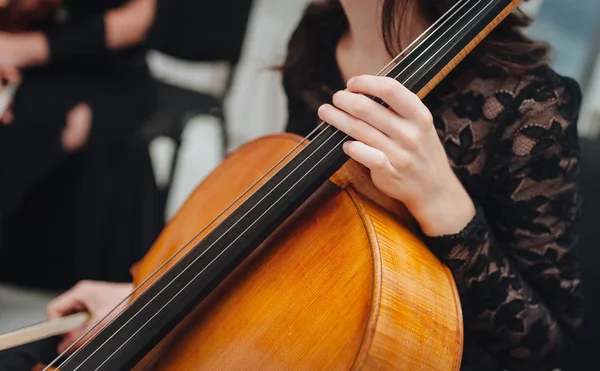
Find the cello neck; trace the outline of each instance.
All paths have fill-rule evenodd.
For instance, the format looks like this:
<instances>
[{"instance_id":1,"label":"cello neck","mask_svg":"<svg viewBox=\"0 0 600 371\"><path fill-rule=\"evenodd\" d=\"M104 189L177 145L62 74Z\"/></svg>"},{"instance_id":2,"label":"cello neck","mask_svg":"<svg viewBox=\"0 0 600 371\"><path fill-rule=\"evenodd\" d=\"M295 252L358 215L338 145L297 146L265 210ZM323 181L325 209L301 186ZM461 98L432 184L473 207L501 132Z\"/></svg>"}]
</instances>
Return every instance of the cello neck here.
<instances>
[{"instance_id":1,"label":"cello neck","mask_svg":"<svg viewBox=\"0 0 600 371\"><path fill-rule=\"evenodd\" d=\"M262 186L218 225L202 240L140 295L108 326L60 366L60 371L88 370L127 370L133 367L172 329L215 288L287 218L348 160L341 145L352 138L325 124L322 130L310 138L310 143L295 156ZM422 98L453 69L499 23L521 2L514 0L461 0L382 73L399 81Z\"/></svg>"}]
</instances>

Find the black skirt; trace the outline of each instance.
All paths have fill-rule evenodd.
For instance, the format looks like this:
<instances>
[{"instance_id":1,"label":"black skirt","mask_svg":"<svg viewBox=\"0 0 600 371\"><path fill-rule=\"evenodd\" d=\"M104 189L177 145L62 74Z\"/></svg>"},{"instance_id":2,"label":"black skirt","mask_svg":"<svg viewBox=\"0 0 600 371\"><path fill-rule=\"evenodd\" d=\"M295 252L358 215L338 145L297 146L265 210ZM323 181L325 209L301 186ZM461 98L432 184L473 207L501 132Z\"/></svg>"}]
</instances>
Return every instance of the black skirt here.
<instances>
[{"instance_id":1,"label":"black skirt","mask_svg":"<svg viewBox=\"0 0 600 371\"><path fill-rule=\"evenodd\" d=\"M48 68L27 72L15 99L15 120L10 126L0 126L0 214L2 218L0 229L0 280L14 284L53 289L66 289L82 279L90 279L122 282L130 280L129 268L144 255L163 226L161 198L156 187L146 141L137 134L152 110L154 97L150 75L144 71L124 76L74 73ZM67 112L81 102L89 104L93 113L92 130L85 148L75 153L64 153L60 143L60 134L65 124Z\"/></svg>"}]
</instances>

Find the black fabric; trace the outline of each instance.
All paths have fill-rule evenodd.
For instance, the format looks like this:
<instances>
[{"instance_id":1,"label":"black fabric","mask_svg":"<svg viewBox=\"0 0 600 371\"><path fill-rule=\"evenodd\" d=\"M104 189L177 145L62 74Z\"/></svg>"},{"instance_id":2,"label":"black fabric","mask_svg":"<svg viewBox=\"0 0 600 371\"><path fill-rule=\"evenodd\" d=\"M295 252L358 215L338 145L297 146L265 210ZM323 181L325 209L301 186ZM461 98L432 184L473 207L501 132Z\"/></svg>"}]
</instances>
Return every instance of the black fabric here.
<instances>
[{"instance_id":1,"label":"black fabric","mask_svg":"<svg viewBox=\"0 0 600 371\"><path fill-rule=\"evenodd\" d=\"M199 1L193 0L157 0L157 18L149 35L147 46L177 58L195 61L225 61L235 64L239 61L253 0L243 0Z\"/></svg>"},{"instance_id":2,"label":"black fabric","mask_svg":"<svg viewBox=\"0 0 600 371\"><path fill-rule=\"evenodd\" d=\"M600 140L582 139L581 143L584 157L581 166L580 187L582 195L582 213L580 227L581 233L579 247L579 254L581 258L581 265L583 276L583 289L586 302L582 339L577 354L576 364L572 369L580 371L593 371L598 370L597 351L600 347L600 341L598 337L600 330L600 271L597 266L600 259L600 251L598 247L598 229L600 221L600 194L598 186L600 182Z\"/></svg>"},{"instance_id":3,"label":"black fabric","mask_svg":"<svg viewBox=\"0 0 600 371\"><path fill-rule=\"evenodd\" d=\"M123 84L51 79L43 81L41 77L36 80L29 80L16 97L15 122L10 126L0 128L1 179L0 196L3 214L0 253L0 280L18 284L57 289L66 289L81 279L95 279L123 281L129 280L129 267L143 256L162 227L162 207L155 185L147 144L137 139L137 128L143 121L153 99L150 87L143 83ZM59 140L67 108L79 101L87 102L93 110L92 134L83 151L68 155L61 150ZM62 90L56 93L55 84L61 84ZM35 110L27 109L35 105Z\"/></svg>"},{"instance_id":4,"label":"black fabric","mask_svg":"<svg viewBox=\"0 0 600 371\"><path fill-rule=\"evenodd\" d=\"M118 76L125 78L135 75L143 76L148 74L145 58L145 53L148 46L144 43L117 50L107 50L106 45L105 15L108 10L124 5L128 0L63 0L62 5L63 16L40 23L37 28L44 33L48 41L50 52L50 59L48 64L40 69L43 73L51 69L54 73L61 72L71 75L77 74L97 77L102 75L108 78Z\"/></svg>"},{"instance_id":5,"label":"black fabric","mask_svg":"<svg viewBox=\"0 0 600 371\"><path fill-rule=\"evenodd\" d=\"M62 129L61 125L49 125L53 122L64 122L67 110L65 105L56 96L54 86L43 86L45 83L26 79L17 93L12 112L18 113L17 121L18 125L0 125L0 214L5 214L17 207L34 184L49 173L52 169L65 160L67 156L61 148L60 135ZM21 123L21 111L28 116L27 122ZM40 103L45 103L44 108L40 107Z\"/></svg>"},{"instance_id":6,"label":"black fabric","mask_svg":"<svg viewBox=\"0 0 600 371\"><path fill-rule=\"evenodd\" d=\"M144 255L164 225L163 205L155 183L147 143L137 133L152 112L156 100L153 82L141 54L142 46L128 50L106 53L102 56L80 55L58 60L46 66L25 70L23 82L15 97L14 122L8 126L0 125L0 213L2 217L0 228L0 280L20 285L61 290L67 289L82 279L117 281L130 281L129 268ZM92 109L92 130L85 147L74 153L65 153L61 147L61 133L65 126L67 113L79 103L87 103ZM67 3L71 24L51 26L63 28L61 32L76 33L78 28L70 26L93 19L99 21L106 10L126 1L72 0Z\"/></svg>"},{"instance_id":7,"label":"black fabric","mask_svg":"<svg viewBox=\"0 0 600 371\"><path fill-rule=\"evenodd\" d=\"M82 56L92 56L105 53L106 49L104 15L101 13L69 26L55 28L45 32L50 52L50 59L51 63L55 63L72 59L70 58Z\"/></svg>"},{"instance_id":8,"label":"black fabric","mask_svg":"<svg viewBox=\"0 0 600 371\"><path fill-rule=\"evenodd\" d=\"M459 287L467 342L463 355L463 370L577 370L571 366L582 330L584 303L577 250L580 207L577 180L580 156L577 127L581 96L578 83L557 74L548 67L542 67L521 76L508 75L480 60L469 58L456 69L423 100L433 115L433 123L455 173L475 203L482 207L467 229L456 235L428 239L428 246L450 269ZM304 136L318 125L317 107L329 102L333 93L346 88L335 58L336 38L326 37L310 39L309 45L296 45L300 33L307 32L306 16L290 42L290 49L302 47L301 61L296 61L284 72L283 81L288 100L289 119L287 130ZM330 24L321 19L313 22L319 27Z\"/></svg>"},{"instance_id":9,"label":"black fabric","mask_svg":"<svg viewBox=\"0 0 600 371\"><path fill-rule=\"evenodd\" d=\"M30 371L33 367L39 363L46 365L50 364L58 355L56 351L60 338L51 338L39 341L14 348L8 349L0 352L0 370L5 371Z\"/></svg>"}]
</instances>

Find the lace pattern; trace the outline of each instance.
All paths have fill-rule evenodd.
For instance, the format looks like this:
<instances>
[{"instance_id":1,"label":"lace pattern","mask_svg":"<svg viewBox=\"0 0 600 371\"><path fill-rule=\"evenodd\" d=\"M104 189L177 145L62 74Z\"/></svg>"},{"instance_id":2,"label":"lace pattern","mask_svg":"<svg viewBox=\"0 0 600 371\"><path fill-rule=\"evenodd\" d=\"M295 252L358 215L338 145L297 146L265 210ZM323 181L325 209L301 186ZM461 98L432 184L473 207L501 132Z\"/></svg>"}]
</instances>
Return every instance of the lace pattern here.
<instances>
[{"instance_id":1,"label":"lace pattern","mask_svg":"<svg viewBox=\"0 0 600 371\"><path fill-rule=\"evenodd\" d=\"M461 68L433 91L424 101L433 113L435 126L456 174L477 205L478 212L472 222L458 235L432 238L428 241L431 249L453 272L462 300L468 341L475 341L494 357L499 369L522 370L550 370L565 366L568 350L576 342L578 329L582 323L583 309L580 274L574 249L577 241L577 220L579 213L579 198L576 184L580 154L576 124L581 97L577 83L556 74L548 68L542 68L524 78L509 77L483 68ZM283 77L288 98L290 118L288 131L304 134L310 131L317 121L314 105L302 100L302 87L295 86ZM338 71L332 67L332 77L326 84L330 90L344 88ZM332 66L331 61L325 61L323 65Z\"/></svg>"}]
</instances>

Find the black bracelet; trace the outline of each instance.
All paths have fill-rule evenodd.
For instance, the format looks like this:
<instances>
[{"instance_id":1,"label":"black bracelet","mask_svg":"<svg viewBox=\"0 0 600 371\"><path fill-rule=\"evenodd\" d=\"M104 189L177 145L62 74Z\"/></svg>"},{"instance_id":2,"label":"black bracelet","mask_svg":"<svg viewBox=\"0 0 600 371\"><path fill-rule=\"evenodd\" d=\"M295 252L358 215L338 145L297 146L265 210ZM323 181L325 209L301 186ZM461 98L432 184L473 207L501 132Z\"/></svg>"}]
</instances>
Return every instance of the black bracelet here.
<instances>
[{"instance_id":1,"label":"black bracelet","mask_svg":"<svg viewBox=\"0 0 600 371\"><path fill-rule=\"evenodd\" d=\"M104 14L99 14L87 18L79 22L59 27L46 31L45 34L48 41L50 56L50 62L59 62L80 56L91 56L103 54L106 50L106 43Z\"/></svg>"},{"instance_id":2,"label":"black bracelet","mask_svg":"<svg viewBox=\"0 0 600 371\"><path fill-rule=\"evenodd\" d=\"M484 241L489 230L489 227L482 207L476 203L476 214L464 229L456 234L439 236L426 237L425 242L436 256L444 263L457 245L463 245L468 249L470 254L474 253L473 250L478 248L480 244Z\"/></svg>"}]
</instances>

